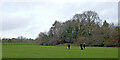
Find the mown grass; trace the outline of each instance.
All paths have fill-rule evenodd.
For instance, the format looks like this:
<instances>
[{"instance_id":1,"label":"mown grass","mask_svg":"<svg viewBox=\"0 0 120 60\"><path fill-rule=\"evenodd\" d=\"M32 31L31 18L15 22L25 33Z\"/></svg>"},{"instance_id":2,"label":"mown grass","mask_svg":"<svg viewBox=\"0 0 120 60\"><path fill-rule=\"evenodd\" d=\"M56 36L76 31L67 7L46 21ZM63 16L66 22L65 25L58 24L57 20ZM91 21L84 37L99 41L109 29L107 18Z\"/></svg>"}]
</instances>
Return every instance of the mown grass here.
<instances>
[{"instance_id":1,"label":"mown grass","mask_svg":"<svg viewBox=\"0 0 120 60\"><path fill-rule=\"evenodd\" d=\"M86 49L84 50L80 50L79 46L71 46L71 49L69 50L66 49L66 46L42 46L36 45L32 43L18 43L20 44L16 43L17 44L11 43L3 43L2 46L2 57L5 58L118 58L118 48L116 47L86 47Z\"/></svg>"}]
</instances>

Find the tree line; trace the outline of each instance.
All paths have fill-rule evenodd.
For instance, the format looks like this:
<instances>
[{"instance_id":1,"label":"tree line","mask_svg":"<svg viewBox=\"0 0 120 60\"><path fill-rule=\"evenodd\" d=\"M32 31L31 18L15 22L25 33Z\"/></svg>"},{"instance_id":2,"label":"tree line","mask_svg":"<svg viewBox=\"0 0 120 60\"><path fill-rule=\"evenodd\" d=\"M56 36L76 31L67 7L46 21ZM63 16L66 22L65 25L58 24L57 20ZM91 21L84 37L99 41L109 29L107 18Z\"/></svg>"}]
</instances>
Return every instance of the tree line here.
<instances>
[{"instance_id":1,"label":"tree line","mask_svg":"<svg viewBox=\"0 0 120 60\"><path fill-rule=\"evenodd\" d=\"M22 36L20 36L16 38L2 38L0 41L0 43L2 39L2 43L34 43L36 41L34 39L30 38L26 38Z\"/></svg>"},{"instance_id":2,"label":"tree line","mask_svg":"<svg viewBox=\"0 0 120 60\"><path fill-rule=\"evenodd\" d=\"M112 22L112 24L109 23L105 20L100 19L100 18L96 12L94 11L86 11L81 14L75 14L72 19L68 20L64 22L55 21L51 28L50 28L48 32L40 32L38 36L35 40L36 44L41 45L57 45L61 44L70 43L75 45L79 45L81 43L86 43L87 46L120 46L120 43L119 45L118 40L120 39L119 35L120 37L120 26L115 26Z\"/></svg>"}]
</instances>

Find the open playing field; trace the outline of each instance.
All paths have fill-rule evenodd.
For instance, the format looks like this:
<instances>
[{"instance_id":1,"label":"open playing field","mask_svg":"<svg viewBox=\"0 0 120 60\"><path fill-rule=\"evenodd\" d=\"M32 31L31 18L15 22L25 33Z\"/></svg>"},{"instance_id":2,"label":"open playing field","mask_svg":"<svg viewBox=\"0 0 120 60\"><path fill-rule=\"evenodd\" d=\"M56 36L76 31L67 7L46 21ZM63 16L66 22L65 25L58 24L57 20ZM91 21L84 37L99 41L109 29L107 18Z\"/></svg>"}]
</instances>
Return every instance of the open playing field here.
<instances>
[{"instance_id":1,"label":"open playing field","mask_svg":"<svg viewBox=\"0 0 120 60\"><path fill-rule=\"evenodd\" d=\"M66 46L41 46L30 43L23 43L25 44L21 43L17 44L3 43L2 46L2 57L5 58L118 58L118 48L114 47L86 47L86 49L84 50L80 50L79 46L71 46L71 49L69 50L66 49Z\"/></svg>"}]
</instances>

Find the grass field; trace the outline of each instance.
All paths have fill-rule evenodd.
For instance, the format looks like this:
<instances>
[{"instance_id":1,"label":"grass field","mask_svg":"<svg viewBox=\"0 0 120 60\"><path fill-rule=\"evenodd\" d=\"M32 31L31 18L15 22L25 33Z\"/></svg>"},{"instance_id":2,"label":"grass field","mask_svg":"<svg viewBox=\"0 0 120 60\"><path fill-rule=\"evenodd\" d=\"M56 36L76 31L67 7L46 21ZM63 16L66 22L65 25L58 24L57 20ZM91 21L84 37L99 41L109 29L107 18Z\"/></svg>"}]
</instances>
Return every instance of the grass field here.
<instances>
[{"instance_id":1,"label":"grass field","mask_svg":"<svg viewBox=\"0 0 120 60\"><path fill-rule=\"evenodd\" d=\"M86 47L86 49L84 50L80 50L79 46L71 46L71 49L69 50L66 49L66 46L41 46L30 43L25 44L27 43L12 44L8 43L3 43L2 46L2 57L5 58L118 58L118 48L114 47Z\"/></svg>"}]
</instances>

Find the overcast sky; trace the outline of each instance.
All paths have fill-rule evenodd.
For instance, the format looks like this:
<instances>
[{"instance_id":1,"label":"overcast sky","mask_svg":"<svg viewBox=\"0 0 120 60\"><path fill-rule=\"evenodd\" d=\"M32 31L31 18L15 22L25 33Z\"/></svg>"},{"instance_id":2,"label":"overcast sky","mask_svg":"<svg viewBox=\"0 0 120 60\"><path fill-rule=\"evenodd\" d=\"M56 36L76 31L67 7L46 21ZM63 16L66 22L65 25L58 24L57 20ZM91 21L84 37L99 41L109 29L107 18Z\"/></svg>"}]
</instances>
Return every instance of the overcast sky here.
<instances>
[{"instance_id":1,"label":"overcast sky","mask_svg":"<svg viewBox=\"0 0 120 60\"><path fill-rule=\"evenodd\" d=\"M54 1L51 0L51 1L32 2L6 2L2 3L2 8L1 6L2 10L2 37L10 38L14 38L19 36L23 36L29 38L36 38L40 32L47 32L54 22L56 20L62 22L63 22L70 19L76 14L83 13L81 12L92 10L92 11L96 11L101 19L106 20L110 23L114 23L117 24L118 22L118 3L116 2L88 2L74 1L70 2L68 1L64 1L60 2Z\"/></svg>"}]
</instances>

